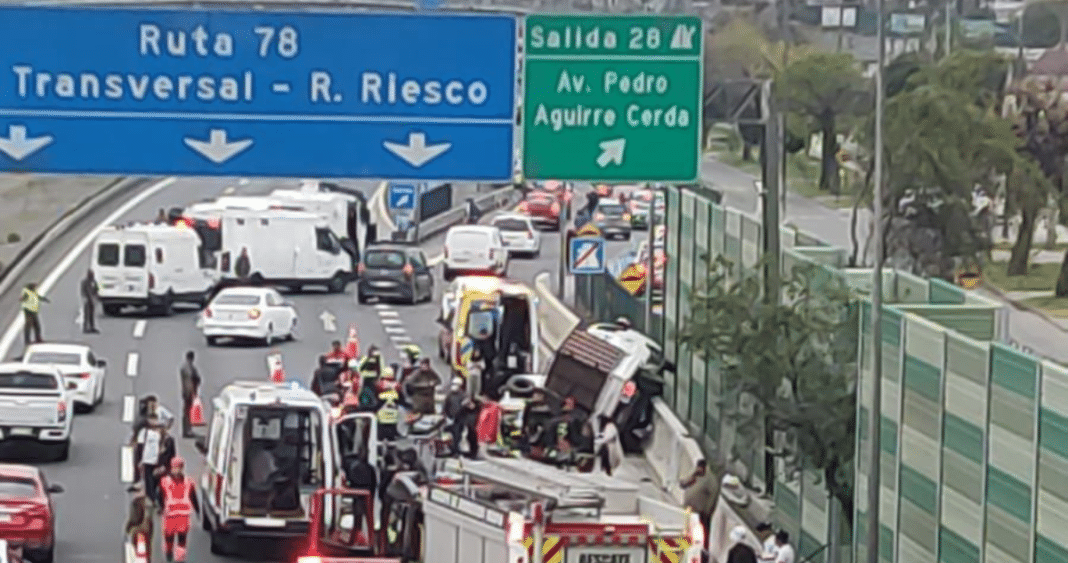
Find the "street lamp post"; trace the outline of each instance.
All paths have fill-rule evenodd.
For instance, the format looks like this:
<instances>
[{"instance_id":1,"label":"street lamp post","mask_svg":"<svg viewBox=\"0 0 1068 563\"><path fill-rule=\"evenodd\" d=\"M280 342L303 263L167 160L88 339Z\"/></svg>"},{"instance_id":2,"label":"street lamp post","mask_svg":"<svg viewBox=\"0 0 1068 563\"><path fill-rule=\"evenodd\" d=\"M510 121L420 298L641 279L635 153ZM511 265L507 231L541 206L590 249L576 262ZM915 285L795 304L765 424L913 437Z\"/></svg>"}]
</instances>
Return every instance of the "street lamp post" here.
<instances>
[{"instance_id":1,"label":"street lamp post","mask_svg":"<svg viewBox=\"0 0 1068 563\"><path fill-rule=\"evenodd\" d=\"M875 115L873 225L875 260L873 274L871 299L872 371L872 402L869 411L868 427L869 455L868 466L866 561L870 563L879 563L881 462L881 411L882 379L882 299L884 248L883 242L884 152L883 140L885 43L885 0L877 0L877 66L875 74Z\"/></svg>"}]
</instances>

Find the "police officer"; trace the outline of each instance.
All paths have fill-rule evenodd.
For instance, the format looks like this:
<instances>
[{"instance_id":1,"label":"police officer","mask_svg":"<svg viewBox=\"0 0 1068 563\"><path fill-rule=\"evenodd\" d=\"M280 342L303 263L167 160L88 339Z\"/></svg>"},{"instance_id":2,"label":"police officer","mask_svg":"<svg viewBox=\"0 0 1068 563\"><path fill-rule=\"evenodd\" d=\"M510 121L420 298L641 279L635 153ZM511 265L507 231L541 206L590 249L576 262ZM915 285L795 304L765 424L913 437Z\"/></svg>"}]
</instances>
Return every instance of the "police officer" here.
<instances>
[{"instance_id":1,"label":"police officer","mask_svg":"<svg viewBox=\"0 0 1068 563\"><path fill-rule=\"evenodd\" d=\"M378 398L380 403L376 415L377 415L378 439L382 441L395 441L398 437L398 432L397 427L400 415L400 410L397 403L399 398L398 393L394 390L388 389L379 393Z\"/></svg>"},{"instance_id":2,"label":"police officer","mask_svg":"<svg viewBox=\"0 0 1068 563\"><path fill-rule=\"evenodd\" d=\"M26 285L23 290L20 299L20 303L24 316L24 341L27 345L31 343L31 332L33 336L32 342L37 343L42 342L41 327L39 316L40 306L41 302L50 302L47 298L43 296L38 292L36 283L31 282Z\"/></svg>"}]
</instances>

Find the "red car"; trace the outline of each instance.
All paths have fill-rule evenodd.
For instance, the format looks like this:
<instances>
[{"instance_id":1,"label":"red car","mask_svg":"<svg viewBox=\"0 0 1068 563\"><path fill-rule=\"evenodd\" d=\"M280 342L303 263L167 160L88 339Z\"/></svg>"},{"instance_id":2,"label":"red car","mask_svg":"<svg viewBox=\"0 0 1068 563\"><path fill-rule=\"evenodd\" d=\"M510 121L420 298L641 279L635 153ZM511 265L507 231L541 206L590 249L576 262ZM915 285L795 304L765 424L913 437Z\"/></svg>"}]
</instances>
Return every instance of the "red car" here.
<instances>
[{"instance_id":1,"label":"red car","mask_svg":"<svg viewBox=\"0 0 1068 563\"><path fill-rule=\"evenodd\" d=\"M52 563L54 554L55 538L55 516L51 495L63 492L63 488L56 484L48 484L43 474L38 468L26 465L0 464L0 539L4 539L11 545L22 547L24 556L33 563Z\"/></svg>"},{"instance_id":2,"label":"red car","mask_svg":"<svg viewBox=\"0 0 1068 563\"><path fill-rule=\"evenodd\" d=\"M531 191L517 207L518 212L528 215L537 226L559 230L560 225L561 204L554 194L542 191Z\"/></svg>"}]
</instances>

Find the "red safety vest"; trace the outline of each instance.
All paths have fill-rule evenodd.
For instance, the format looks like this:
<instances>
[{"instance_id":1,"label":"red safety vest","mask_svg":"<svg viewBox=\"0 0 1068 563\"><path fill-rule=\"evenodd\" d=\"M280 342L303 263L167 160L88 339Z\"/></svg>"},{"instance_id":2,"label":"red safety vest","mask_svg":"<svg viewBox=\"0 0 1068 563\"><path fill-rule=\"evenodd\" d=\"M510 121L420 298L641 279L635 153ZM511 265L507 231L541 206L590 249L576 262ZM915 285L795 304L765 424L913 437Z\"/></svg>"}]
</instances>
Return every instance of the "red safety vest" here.
<instances>
[{"instance_id":1,"label":"red safety vest","mask_svg":"<svg viewBox=\"0 0 1068 563\"><path fill-rule=\"evenodd\" d=\"M180 482L170 476L166 476L161 479L160 485L164 492L165 496L165 502L164 511L165 515L169 517L190 516L192 512L192 503L191 498L193 487L193 480L185 476Z\"/></svg>"}]
</instances>

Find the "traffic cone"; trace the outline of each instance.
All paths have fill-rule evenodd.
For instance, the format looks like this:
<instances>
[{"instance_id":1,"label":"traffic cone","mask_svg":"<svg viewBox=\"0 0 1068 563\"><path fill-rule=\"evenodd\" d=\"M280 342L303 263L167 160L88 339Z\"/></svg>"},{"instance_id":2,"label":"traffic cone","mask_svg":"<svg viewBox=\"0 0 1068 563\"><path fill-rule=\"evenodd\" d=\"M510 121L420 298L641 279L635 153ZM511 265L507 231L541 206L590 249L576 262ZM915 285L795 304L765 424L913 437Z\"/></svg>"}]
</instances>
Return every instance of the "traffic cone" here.
<instances>
[{"instance_id":1,"label":"traffic cone","mask_svg":"<svg viewBox=\"0 0 1068 563\"><path fill-rule=\"evenodd\" d=\"M267 356L267 362L270 380L274 383L282 383L285 381L286 377L280 352L273 352Z\"/></svg>"},{"instance_id":2,"label":"traffic cone","mask_svg":"<svg viewBox=\"0 0 1068 563\"><path fill-rule=\"evenodd\" d=\"M345 352L349 359L355 359L359 357L360 349L356 326L355 324L351 324L349 328L346 348Z\"/></svg>"},{"instance_id":3,"label":"traffic cone","mask_svg":"<svg viewBox=\"0 0 1068 563\"><path fill-rule=\"evenodd\" d=\"M190 406L189 419L191 425L199 427L201 426L205 426L204 412L202 400L200 398L198 394L196 397L195 395Z\"/></svg>"}]
</instances>

